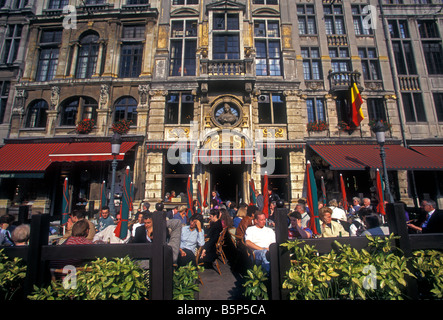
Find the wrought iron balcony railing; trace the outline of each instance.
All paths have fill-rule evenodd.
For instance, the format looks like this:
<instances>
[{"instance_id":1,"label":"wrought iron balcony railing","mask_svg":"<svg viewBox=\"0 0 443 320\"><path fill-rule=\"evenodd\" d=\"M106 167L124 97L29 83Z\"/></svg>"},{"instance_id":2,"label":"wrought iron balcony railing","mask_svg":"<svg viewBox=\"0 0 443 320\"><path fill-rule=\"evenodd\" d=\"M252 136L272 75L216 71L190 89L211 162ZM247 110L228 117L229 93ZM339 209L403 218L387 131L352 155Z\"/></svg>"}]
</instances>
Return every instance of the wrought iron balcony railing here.
<instances>
[{"instance_id":1,"label":"wrought iron balcony railing","mask_svg":"<svg viewBox=\"0 0 443 320\"><path fill-rule=\"evenodd\" d=\"M330 85L330 89L331 91L335 91L348 90L354 81L360 88L360 79L361 73L359 72L354 71L334 72L330 71L328 75L328 77Z\"/></svg>"}]
</instances>

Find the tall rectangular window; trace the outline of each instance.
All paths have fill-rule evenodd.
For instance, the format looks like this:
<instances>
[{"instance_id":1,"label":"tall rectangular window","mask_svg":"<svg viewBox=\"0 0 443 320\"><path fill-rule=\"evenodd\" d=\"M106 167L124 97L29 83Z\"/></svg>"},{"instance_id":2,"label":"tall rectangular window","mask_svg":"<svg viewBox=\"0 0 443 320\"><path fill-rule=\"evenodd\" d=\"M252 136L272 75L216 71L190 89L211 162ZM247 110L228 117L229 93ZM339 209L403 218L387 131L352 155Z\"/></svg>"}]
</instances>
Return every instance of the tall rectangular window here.
<instances>
[{"instance_id":1,"label":"tall rectangular window","mask_svg":"<svg viewBox=\"0 0 443 320\"><path fill-rule=\"evenodd\" d=\"M301 4L297 5L297 14L298 18L299 34L301 35L313 35L317 34L316 20L315 17L314 5L310 4Z\"/></svg>"},{"instance_id":2,"label":"tall rectangular window","mask_svg":"<svg viewBox=\"0 0 443 320\"><path fill-rule=\"evenodd\" d=\"M423 20L418 22L420 37L422 41L422 45L425 59L429 75L430 74L443 74L443 52L440 35L438 30L438 26L436 21L432 20Z\"/></svg>"},{"instance_id":3,"label":"tall rectangular window","mask_svg":"<svg viewBox=\"0 0 443 320\"><path fill-rule=\"evenodd\" d=\"M48 9L56 10L57 9L62 9L69 4L69 0L50 0L48 4Z\"/></svg>"},{"instance_id":4,"label":"tall rectangular window","mask_svg":"<svg viewBox=\"0 0 443 320\"><path fill-rule=\"evenodd\" d=\"M281 60L280 37L279 22L274 20L254 20L254 30L256 53L256 76L281 76Z\"/></svg>"},{"instance_id":5,"label":"tall rectangular window","mask_svg":"<svg viewBox=\"0 0 443 320\"><path fill-rule=\"evenodd\" d=\"M437 118L439 122L443 122L443 93L439 92L435 93L433 93L434 104L437 116Z\"/></svg>"},{"instance_id":6,"label":"tall rectangular window","mask_svg":"<svg viewBox=\"0 0 443 320\"><path fill-rule=\"evenodd\" d=\"M309 122L322 121L326 121L325 108L325 104L324 99L316 98L308 98L306 101L308 120L308 124Z\"/></svg>"},{"instance_id":7,"label":"tall rectangular window","mask_svg":"<svg viewBox=\"0 0 443 320\"><path fill-rule=\"evenodd\" d=\"M264 124L283 124L287 123L286 105L282 95L275 93L270 93L268 94L263 94L258 97L258 109L259 123Z\"/></svg>"},{"instance_id":8,"label":"tall rectangular window","mask_svg":"<svg viewBox=\"0 0 443 320\"><path fill-rule=\"evenodd\" d=\"M367 105L369 120L376 120L374 121L380 120L387 121L386 111L384 101L382 98L368 98L366 102L367 102Z\"/></svg>"},{"instance_id":9,"label":"tall rectangular window","mask_svg":"<svg viewBox=\"0 0 443 320\"><path fill-rule=\"evenodd\" d=\"M235 13L213 13L213 20L212 28L213 34L213 60L236 60L240 59L240 29L239 14Z\"/></svg>"},{"instance_id":10,"label":"tall rectangular window","mask_svg":"<svg viewBox=\"0 0 443 320\"><path fill-rule=\"evenodd\" d=\"M390 34L392 41L392 45L395 62L398 75L410 75L417 74L417 72L411 40L409 33L407 22L406 20L389 20L388 22Z\"/></svg>"},{"instance_id":11,"label":"tall rectangular window","mask_svg":"<svg viewBox=\"0 0 443 320\"><path fill-rule=\"evenodd\" d=\"M139 25L135 25L133 26L123 26L122 37L122 41L120 63L119 76L123 78L132 77L138 77L141 72L143 52L143 42L144 38L145 26Z\"/></svg>"},{"instance_id":12,"label":"tall rectangular window","mask_svg":"<svg viewBox=\"0 0 443 320\"><path fill-rule=\"evenodd\" d=\"M416 93L402 92L402 100L404 109L405 117L407 122L426 122L427 120L421 93Z\"/></svg>"},{"instance_id":13,"label":"tall rectangular window","mask_svg":"<svg viewBox=\"0 0 443 320\"><path fill-rule=\"evenodd\" d=\"M324 5L323 10L324 8L324 19L326 30L326 34L331 35L341 35L346 34L343 10L342 5Z\"/></svg>"},{"instance_id":14,"label":"tall rectangular window","mask_svg":"<svg viewBox=\"0 0 443 320\"><path fill-rule=\"evenodd\" d=\"M189 93L173 93L168 96L167 100L166 109L166 124L190 124L193 119L194 109L194 101L193 96Z\"/></svg>"},{"instance_id":15,"label":"tall rectangular window","mask_svg":"<svg viewBox=\"0 0 443 320\"><path fill-rule=\"evenodd\" d=\"M171 28L171 39L170 62L170 76L195 76L196 72L196 59L197 37L197 20L173 20Z\"/></svg>"},{"instance_id":16,"label":"tall rectangular window","mask_svg":"<svg viewBox=\"0 0 443 320\"><path fill-rule=\"evenodd\" d=\"M371 35L374 33L373 32L372 28L365 28L364 20L367 14L368 13L363 13L363 8L368 5L362 4L364 5L353 5L351 6L353 19L354 31L357 36Z\"/></svg>"},{"instance_id":17,"label":"tall rectangular window","mask_svg":"<svg viewBox=\"0 0 443 320\"><path fill-rule=\"evenodd\" d=\"M303 71L305 80L321 80L323 76L322 77L322 72L319 48L309 47L301 48L301 55L303 59Z\"/></svg>"},{"instance_id":18,"label":"tall rectangular window","mask_svg":"<svg viewBox=\"0 0 443 320\"><path fill-rule=\"evenodd\" d=\"M8 24L6 27L6 31L2 49L1 56L1 63L5 64L9 64L13 63L16 59L19 48L21 37L23 26L21 25Z\"/></svg>"},{"instance_id":19,"label":"tall rectangular window","mask_svg":"<svg viewBox=\"0 0 443 320\"><path fill-rule=\"evenodd\" d=\"M358 48L358 52L360 59L361 57L362 69L363 75L365 80L380 80L380 70L378 56L375 48Z\"/></svg>"},{"instance_id":20,"label":"tall rectangular window","mask_svg":"<svg viewBox=\"0 0 443 320\"><path fill-rule=\"evenodd\" d=\"M56 70L58 64L59 52L59 46L62 40L62 30L44 30L41 35L40 42L40 51L36 77L36 81L48 81L52 80L55 76Z\"/></svg>"},{"instance_id":21,"label":"tall rectangular window","mask_svg":"<svg viewBox=\"0 0 443 320\"><path fill-rule=\"evenodd\" d=\"M0 124L4 122L4 117L6 110L10 88L10 82L8 81L0 81Z\"/></svg>"}]
</instances>

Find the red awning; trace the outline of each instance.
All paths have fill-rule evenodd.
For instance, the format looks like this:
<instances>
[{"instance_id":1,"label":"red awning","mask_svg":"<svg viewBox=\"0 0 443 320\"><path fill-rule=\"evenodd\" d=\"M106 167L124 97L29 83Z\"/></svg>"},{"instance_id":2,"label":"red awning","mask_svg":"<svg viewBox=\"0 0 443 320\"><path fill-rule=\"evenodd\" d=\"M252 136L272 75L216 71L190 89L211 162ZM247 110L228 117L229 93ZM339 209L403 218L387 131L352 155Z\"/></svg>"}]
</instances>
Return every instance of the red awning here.
<instances>
[{"instance_id":1,"label":"red awning","mask_svg":"<svg viewBox=\"0 0 443 320\"><path fill-rule=\"evenodd\" d=\"M52 163L48 155L62 148L66 147L69 143L11 143L4 146L0 149L0 172L40 172L45 171L47 167Z\"/></svg>"},{"instance_id":2,"label":"red awning","mask_svg":"<svg viewBox=\"0 0 443 320\"><path fill-rule=\"evenodd\" d=\"M58 150L48 155L52 162L68 162L91 161L108 161L113 160L113 156L111 153L111 146L109 142L75 142L69 144ZM122 142L119 155L117 156L117 160L123 160L126 153L138 143L136 142Z\"/></svg>"},{"instance_id":3,"label":"red awning","mask_svg":"<svg viewBox=\"0 0 443 320\"><path fill-rule=\"evenodd\" d=\"M363 170L367 168L382 168L380 153L380 148L378 145L364 144L352 145L309 145L320 157L330 164L332 170ZM403 147L399 145L385 145L386 159L386 166L388 170L426 170L443 169L442 163L437 162L432 159L412 150Z\"/></svg>"},{"instance_id":4,"label":"red awning","mask_svg":"<svg viewBox=\"0 0 443 320\"><path fill-rule=\"evenodd\" d=\"M411 150L412 149L427 157L428 157L437 162L443 167L443 146L411 146Z\"/></svg>"}]
</instances>

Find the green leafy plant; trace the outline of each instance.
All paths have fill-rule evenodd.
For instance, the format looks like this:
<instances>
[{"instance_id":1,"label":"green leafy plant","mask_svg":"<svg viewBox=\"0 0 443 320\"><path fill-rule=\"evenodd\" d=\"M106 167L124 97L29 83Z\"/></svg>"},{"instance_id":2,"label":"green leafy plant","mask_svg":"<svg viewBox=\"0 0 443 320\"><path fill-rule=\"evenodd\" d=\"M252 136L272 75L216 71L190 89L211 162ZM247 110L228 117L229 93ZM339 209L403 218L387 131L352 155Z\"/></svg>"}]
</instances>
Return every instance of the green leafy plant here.
<instances>
[{"instance_id":1,"label":"green leafy plant","mask_svg":"<svg viewBox=\"0 0 443 320\"><path fill-rule=\"evenodd\" d=\"M173 292L173 300L193 300L195 297L195 293L199 292L198 277L199 277L198 273L203 268L199 266L197 267L192 265L191 261L188 265L177 268L174 273L173 278L173 285L174 283Z\"/></svg>"},{"instance_id":2,"label":"green leafy plant","mask_svg":"<svg viewBox=\"0 0 443 320\"><path fill-rule=\"evenodd\" d=\"M53 281L49 287L45 288L34 287L34 293L27 297L32 300L134 300L147 299L149 290L149 272L141 268L133 261L128 257L123 258L115 258L108 261L108 258L98 259L87 264L80 270L76 271L76 286L66 286L60 281Z\"/></svg>"},{"instance_id":3,"label":"green leafy plant","mask_svg":"<svg viewBox=\"0 0 443 320\"><path fill-rule=\"evenodd\" d=\"M245 276L245 282L243 285L245 288L244 296L253 300L269 300L268 294L268 290L266 284L268 280L267 274L265 270L260 266L254 265L252 269L248 269Z\"/></svg>"},{"instance_id":4,"label":"green leafy plant","mask_svg":"<svg viewBox=\"0 0 443 320\"><path fill-rule=\"evenodd\" d=\"M313 246L305 245L299 240L283 244L291 253L291 267L286 274L283 288L289 290L290 299L322 300L327 299L369 299L384 300L405 299L404 291L407 285L406 276L415 277L407 265L408 260L399 249L392 245L395 235L384 238L378 238L368 237L369 245L367 249L358 250L347 245L343 245L336 241L333 244L334 250L325 255L319 255L317 250Z\"/></svg>"},{"instance_id":5,"label":"green leafy plant","mask_svg":"<svg viewBox=\"0 0 443 320\"><path fill-rule=\"evenodd\" d=\"M11 300L18 296L17 294L23 289L24 279L26 276L26 271L27 267L23 262L21 258L16 257L13 259L8 258L4 253L2 248L0 251L0 300Z\"/></svg>"},{"instance_id":6,"label":"green leafy plant","mask_svg":"<svg viewBox=\"0 0 443 320\"><path fill-rule=\"evenodd\" d=\"M414 272L417 277L419 287L419 291L421 294L420 298L427 299L443 299L443 253L435 250L420 250L413 253L414 259L413 257L412 263L414 268Z\"/></svg>"}]
</instances>

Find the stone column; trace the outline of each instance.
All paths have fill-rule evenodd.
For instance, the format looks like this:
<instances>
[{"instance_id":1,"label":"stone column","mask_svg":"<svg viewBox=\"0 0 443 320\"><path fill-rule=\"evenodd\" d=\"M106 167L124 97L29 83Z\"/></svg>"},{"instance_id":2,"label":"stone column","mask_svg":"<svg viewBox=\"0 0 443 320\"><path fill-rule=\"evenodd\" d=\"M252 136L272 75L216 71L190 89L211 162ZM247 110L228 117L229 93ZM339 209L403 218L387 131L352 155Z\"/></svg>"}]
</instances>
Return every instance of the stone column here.
<instances>
[{"instance_id":1,"label":"stone column","mask_svg":"<svg viewBox=\"0 0 443 320\"><path fill-rule=\"evenodd\" d=\"M78 41L76 41L71 44L71 50L73 50L70 70L68 76L68 78L75 78L76 69L77 65L78 56L79 46L80 45Z\"/></svg>"},{"instance_id":2,"label":"stone column","mask_svg":"<svg viewBox=\"0 0 443 320\"><path fill-rule=\"evenodd\" d=\"M408 185L408 177L407 170L399 170L397 174L398 176L398 181L400 193L400 198L399 200L404 202L409 206L414 206L413 199L409 196L414 193L413 192L409 192Z\"/></svg>"},{"instance_id":3,"label":"stone column","mask_svg":"<svg viewBox=\"0 0 443 320\"><path fill-rule=\"evenodd\" d=\"M306 107L305 103L306 97L305 95L300 95L300 92L297 90L287 90L283 92L285 96L287 112L288 130L288 140L292 140L303 139L306 135Z\"/></svg>"},{"instance_id":4,"label":"stone column","mask_svg":"<svg viewBox=\"0 0 443 320\"><path fill-rule=\"evenodd\" d=\"M291 204L296 203L298 199L302 197L303 193L304 181L306 168L305 149L299 149L297 150L289 151L290 171L291 197L288 200Z\"/></svg>"},{"instance_id":5,"label":"stone column","mask_svg":"<svg viewBox=\"0 0 443 320\"><path fill-rule=\"evenodd\" d=\"M149 120L148 116L149 114L148 97L150 88L150 84L145 84L143 85L139 85L138 88L139 96L139 100L137 108L137 134L140 134L145 135L147 132L147 125Z\"/></svg>"},{"instance_id":6,"label":"stone column","mask_svg":"<svg viewBox=\"0 0 443 320\"><path fill-rule=\"evenodd\" d=\"M152 203L156 202L161 201L162 197L162 186L163 156L163 152L148 152L146 162L146 174L145 181L146 181L144 198L148 201Z\"/></svg>"},{"instance_id":7,"label":"stone column","mask_svg":"<svg viewBox=\"0 0 443 320\"><path fill-rule=\"evenodd\" d=\"M109 102L110 86L106 84L101 84L99 104L97 112L97 131L99 134L106 135L108 134L109 120L109 115L111 112L111 110L109 106Z\"/></svg>"},{"instance_id":8,"label":"stone column","mask_svg":"<svg viewBox=\"0 0 443 320\"><path fill-rule=\"evenodd\" d=\"M165 109L166 97L169 91L165 90L152 90L148 92L151 97L150 99L149 110L149 115L147 135L149 140L164 140L164 129Z\"/></svg>"}]
</instances>

